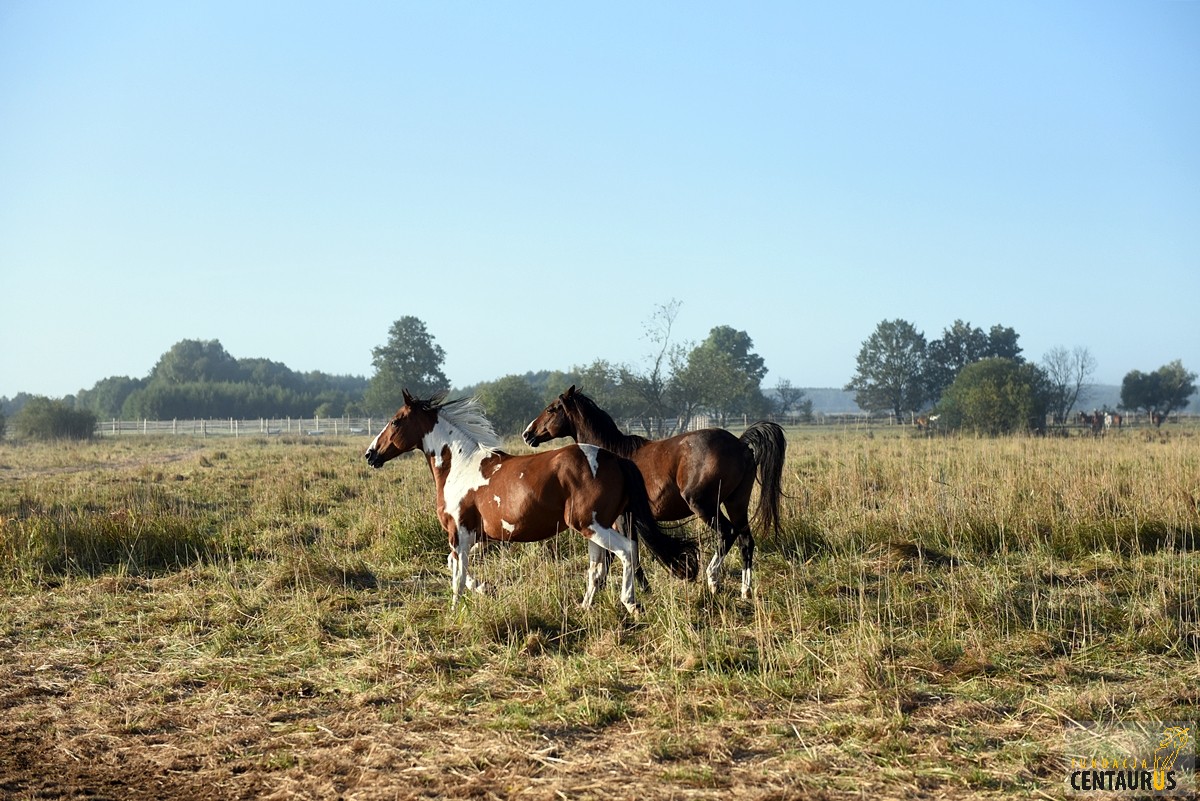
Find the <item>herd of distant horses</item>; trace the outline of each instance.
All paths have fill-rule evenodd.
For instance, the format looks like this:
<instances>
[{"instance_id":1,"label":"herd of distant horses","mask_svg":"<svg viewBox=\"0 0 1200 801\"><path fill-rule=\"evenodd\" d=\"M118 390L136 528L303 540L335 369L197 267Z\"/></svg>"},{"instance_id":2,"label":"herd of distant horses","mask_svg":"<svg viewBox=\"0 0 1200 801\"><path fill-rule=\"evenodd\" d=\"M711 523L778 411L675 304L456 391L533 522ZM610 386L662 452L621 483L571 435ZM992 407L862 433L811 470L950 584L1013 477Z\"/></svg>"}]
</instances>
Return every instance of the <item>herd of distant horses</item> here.
<instances>
[{"instance_id":1,"label":"herd of distant horses","mask_svg":"<svg viewBox=\"0 0 1200 801\"><path fill-rule=\"evenodd\" d=\"M700 544L679 525L665 531L661 524L697 519L715 535L712 556L704 572L709 590L718 592L724 560L736 542L742 558L741 597L751 598L755 528L779 532L786 439L782 427L771 421L756 421L740 436L720 428L706 428L655 441L622 432L612 417L573 385L551 402L524 430L521 437L531 447L567 437L575 443L527 454L508 454L477 399L416 398L404 390L404 405L374 438L364 454L369 465L377 469L406 452L421 451L435 484L437 517L448 536L452 608L467 590L484 593L488 588L469 573L468 558L474 544L487 541L536 543L572 529L587 539L589 558L586 587L581 604L586 609L605 585L613 556L622 564L620 600L631 614L641 611L636 592L650 587L639 560L641 544L676 577L689 582L699 578ZM1076 421L1097 436L1123 425L1121 414L1105 411L1079 414ZM917 429L930 434L939 418L935 415L915 419ZM750 510L755 484L759 489L757 506ZM1151 423L1160 427L1164 416L1155 413Z\"/></svg>"}]
</instances>

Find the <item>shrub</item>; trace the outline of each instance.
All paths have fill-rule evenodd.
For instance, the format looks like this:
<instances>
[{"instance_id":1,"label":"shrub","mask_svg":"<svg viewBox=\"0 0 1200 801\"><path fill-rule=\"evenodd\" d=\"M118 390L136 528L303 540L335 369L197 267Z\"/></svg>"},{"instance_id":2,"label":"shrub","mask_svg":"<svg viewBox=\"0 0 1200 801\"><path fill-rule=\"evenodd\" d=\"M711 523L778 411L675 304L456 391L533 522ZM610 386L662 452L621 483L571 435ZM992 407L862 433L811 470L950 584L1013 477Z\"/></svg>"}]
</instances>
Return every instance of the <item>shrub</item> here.
<instances>
[{"instance_id":1,"label":"shrub","mask_svg":"<svg viewBox=\"0 0 1200 801\"><path fill-rule=\"evenodd\" d=\"M42 440L71 439L79 440L89 439L93 436L97 420L94 412L75 409L63 401L52 400L45 397L34 397L27 402L14 418L13 423L14 432L19 436L28 439Z\"/></svg>"},{"instance_id":2,"label":"shrub","mask_svg":"<svg viewBox=\"0 0 1200 801\"><path fill-rule=\"evenodd\" d=\"M1048 404L1048 393L1044 374L1034 365L1003 358L991 358L978 361L963 368L953 383L944 393L937 410L941 417L941 425L953 429L964 429L991 436L1043 428Z\"/></svg>"}]
</instances>

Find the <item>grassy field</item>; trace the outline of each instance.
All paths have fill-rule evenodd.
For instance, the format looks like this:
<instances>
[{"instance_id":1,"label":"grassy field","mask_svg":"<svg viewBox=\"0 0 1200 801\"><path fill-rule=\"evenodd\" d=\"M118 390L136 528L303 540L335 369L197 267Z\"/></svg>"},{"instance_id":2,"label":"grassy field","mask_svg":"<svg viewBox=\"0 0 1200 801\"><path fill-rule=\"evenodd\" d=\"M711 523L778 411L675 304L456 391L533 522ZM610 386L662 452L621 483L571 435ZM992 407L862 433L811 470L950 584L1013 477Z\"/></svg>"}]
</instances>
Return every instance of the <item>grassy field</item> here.
<instances>
[{"instance_id":1,"label":"grassy field","mask_svg":"<svg viewBox=\"0 0 1200 801\"><path fill-rule=\"evenodd\" d=\"M545 544L491 548L475 568L496 590L450 609L445 537L436 524L429 468L411 456L372 472L360 458L367 438L202 439L129 436L80 444L0 446L0 797L20 799L481 798L1064 798L1064 732L1084 722L1195 720L1200 692L1200 432L1176 429L1093 438L989 440L915 437L907 430L790 432L783 536L759 538L755 600L739 599L736 548L720 595L647 566L655 589L638 620L620 607L613 582L587 613L576 608L585 583L586 549L574 533Z\"/></svg>"}]
</instances>

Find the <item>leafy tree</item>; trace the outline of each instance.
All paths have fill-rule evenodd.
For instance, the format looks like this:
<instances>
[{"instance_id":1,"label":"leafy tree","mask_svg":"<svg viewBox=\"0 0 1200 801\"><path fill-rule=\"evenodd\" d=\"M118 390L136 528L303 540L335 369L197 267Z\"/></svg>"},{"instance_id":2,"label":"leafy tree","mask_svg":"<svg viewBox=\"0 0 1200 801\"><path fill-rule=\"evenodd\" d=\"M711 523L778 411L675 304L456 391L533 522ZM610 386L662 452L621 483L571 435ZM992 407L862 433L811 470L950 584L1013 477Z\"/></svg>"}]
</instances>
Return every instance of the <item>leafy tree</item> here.
<instances>
[{"instance_id":1,"label":"leafy tree","mask_svg":"<svg viewBox=\"0 0 1200 801\"><path fill-rule=\"evenodd\" d=\"M76 409L66 402L38 396L32 398L22 407L13 420L14 431L20 436L28 439L47 440L66 439L79 440L90 439L94 434L97 421L96 415L92 411Z\"/></svg>"},{"instance_id":2,"label":"leafy tree","mask_svg":"<svg viewBox=\"0 0 1200 801\"><path fill-rule=\"evenodd\" d=\"M925 379L926 339L910 322L900 319L882 321L862 346L858 355L856 373L844 389L855 392L855 402L862 409L873 412L888 411L900 420L905 412L914 412L921 409L926 399Z\"/></svg>"},{"instance_id":3,"label":"leafy tree","mask_svg":"<svg viewBox=\"0 0 1200 801\"><path fill-rule=\"evenodd\" d=\"M0 411L0 440L4 439L6 434L7 420L6 416Z\"/></svg>"},{"instance_id":4,"label":"leafy tree","mask_svg":"<svg viewBox=\"0 0 1200 801\"><path fill-rule=\"evenodd\" d=\"M482 404L496 431L502 435L510 435L520 433L533 418L537 416L545 405L540 396L523 376L509 375L495 381L483 383L476 388L475 394Z\"/></svg>"},{"instance_id":5,"label":"leafy tree","mask_svg":"<svg viewBox=\"0 0 1200 801\"><path fill-rule=\"evenodd\" d=\"M762 414L767 405L761 391L761 381L767 370L763 358L752 351L753 341L745 331L738 331L726 325L712 328L708 337L688 354L681 381L683 385L694 388L693 396L723 424L729 414Z\"/></svg>"},{"instance_id":6,"label":"leafy tree","mask_svg":"<svg viewBox=\"0 0 1200 801\"><path fill-rule=\"evenodd\" d=\"M937 407L940 425L949 429L963 429L992 436L1043 428L1049 400L1048 381L1042 370L1035 365L1018 362L1007 358L995 357L981 360L965 366L943 395Z\"/></svg>"},{"instance_id":7,"label":"leafy tree","mask_svg":"<svg viewBox=\"0 0 1200 801\"><path fill-rule=\"evenodd\" d=\"M807 398L804 390L793 386L789 379L780 379L776 387L776 391L778 398L778 410L781 415L785 416L793 412L806 422L812 420L813 401Z\"/></svg>"},{"instance_id":8,"label":"leafy tree","mask_svg":"<svg viewBox=\"0 0 1200 801\"><path fill-rule=\"evenodd\" d=\"M937 400L952 383L962 369L969 364L987 358L1006 358L1019 362L1024 360L1019 356L1021 349L1017 343L1019 337L1012 328L994 325L988 333L961 320L956 320L951 326L943 331L942 337L929 343L926 352L925 380L929 399Z\"/></svg>"},{"instance_id":9,"label":"leafy tree","mask_svg":"<svg viewBox=\"0 0 1200 801\"><path fill-rule=\"evenodd\" d=\"M372 349L373 362L376 372L366 389L365 404L373 414L387 415L404 404L403 391L407 390L417 397L428 397L437 392L449 390L449 382L442 370L445 354L444 349L435 343L422 320L414 316L405 316L391 324L386 345Z\"/></svg>"},{"instance_id":10,"label":"leafy tree","mask_svg":"<svg viewBox=\"0 0 1200 801\"><path fill-rule=\"evenodd\" d=\"M988 336L988 342L987 357L1006 358L1018 363L1026 361L1021 355L1022 349L1017 343L1019 336L1013 328L994 325L990 330Z\"/></svg>"},{"instance_id":11,"label":"leafy tree","mask_svg":"<svg viewBox=\"0 0 1200 801\"><path fill-rule=\"evenodd\" d=\"M161 357L151 372L149 380L169 384L184 384L194 382L210 382L235 381L240 376L237 361L226 351L217 339L209 340L183 340L176 344Z\"/></svg>"},{"instance_id":12,"label":"leafy tree","mask_svg":"<svg viewBox=\"0 0 1200 801\"><path fill-rule=\"evenodd\" d=\"M1061 346L1056 346L1045 354L1041 362L1041 366L1047 378L1049 395L1049 409L1056 423L1063 423L1067 421L1073 408L1081 399L1082 389L1094 372L1097 363L1086 347L1076 346L1071 352Z\"/></svg>"},{"instance_id":13,"label":"leafy tree","mask_svg":"<svg viewBox=\"0 0 1200 801\"><path fill-rule=\"evenodd\" d=\"M1180 360L1175 360L1151 373L1142 373L1135 369L1124 377L1121 390L1121 406L1126 409L1135 410L1143 409L1152 416L1157 414L1164 418L1174 410L1188 407L1190 396L1196 392L1195 382L1198 375L1186 370Z\"/></svg>"},{"instance_id":14,"label":"leafy tree","mask_svg":"<svg viewBox=\"0 0 1200 801\"><path fill-rule=\"evenodd\" d=\"M76 397L76 407L92 411L101 419L115 418L121 415L123 406L128 397L147 383L145 379L134 379L124 376L115 376L99 380L90 390L81 390Z\"/></svg>"}]
</instances>

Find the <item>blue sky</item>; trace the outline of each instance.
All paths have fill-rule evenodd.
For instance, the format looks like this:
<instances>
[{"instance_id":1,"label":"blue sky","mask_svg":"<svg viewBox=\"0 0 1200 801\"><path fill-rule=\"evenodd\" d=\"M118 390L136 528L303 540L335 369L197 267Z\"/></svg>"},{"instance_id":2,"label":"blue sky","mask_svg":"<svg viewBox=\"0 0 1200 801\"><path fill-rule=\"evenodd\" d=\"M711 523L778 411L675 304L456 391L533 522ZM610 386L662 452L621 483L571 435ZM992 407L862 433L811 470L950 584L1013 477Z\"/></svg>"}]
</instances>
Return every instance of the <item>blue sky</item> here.
<instances>
[{"instance_id":1,"label":"blue sky","mask_svg":"<svg viewBox=\"0 0 1200 801\"><path fill-rule=\"evenodd\" d=\"M873 3L165 3L0 1L0 397L25 392L62 397L112 375L144 376L179 339L218 339L235 357L265 357L298 369L371 376L371 351L400 316L416 315L446 352L445 373L458 386L535 369L561 369L601 358L640 366L652 348L642 330L658 305L679 300L675 339L697 343L717 324L748 331L770 371L764 385L841 386L853 375L858 349L882 319L906 318L933 340L955 321L1014 327L1031 361L1055 346L1089 347L1104 383L1178 359L1200 372L1200 2Z\"/></svg>"}]
</instances>

